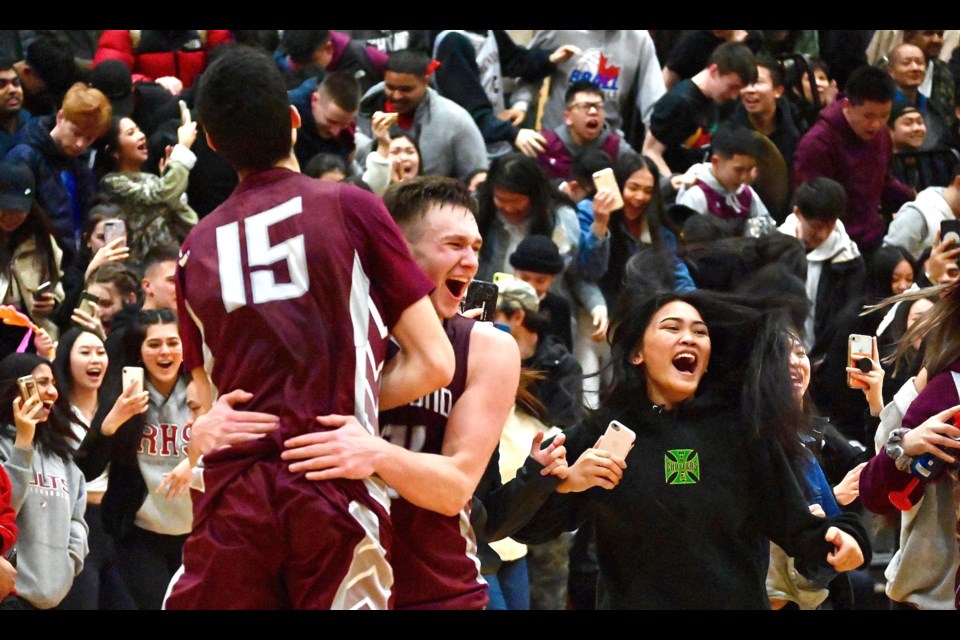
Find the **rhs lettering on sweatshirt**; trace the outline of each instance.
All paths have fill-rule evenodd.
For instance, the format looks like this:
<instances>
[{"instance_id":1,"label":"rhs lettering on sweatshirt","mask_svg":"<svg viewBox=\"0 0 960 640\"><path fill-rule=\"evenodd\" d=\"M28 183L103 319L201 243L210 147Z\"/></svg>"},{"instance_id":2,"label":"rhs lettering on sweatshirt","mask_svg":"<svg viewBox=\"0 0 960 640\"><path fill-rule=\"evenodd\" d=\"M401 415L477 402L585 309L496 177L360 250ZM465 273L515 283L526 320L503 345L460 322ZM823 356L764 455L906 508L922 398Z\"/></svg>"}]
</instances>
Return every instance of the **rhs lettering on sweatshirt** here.
<instances>
[{"instance_id":1,"label":"rhs lettering on sweatshirt","mask_svg":"<svg viewBox=\"0 0 960 640\"><path fill-rule=\"evenodd\" d=\"M159 425L145 424L143 430L141 440L137 450L138 454L162 457L181 457L186 455L185 451L190 439L192 430L190 426L182 426L175 424L163 423Z\"/></svg>"},{"instance_id":2,"label":"rhs lettering on sweatshirt","mask_svg":"<svg viewBox=\"0 0 960 640\"><path fill-rule=\"evenodd\" d=\"M568 79L568 85L581 80L588 80L597 85L605 94L605 99L610 100L615 98L619 88L619 82L621 67L611 64L610 58L597 48L585 50L579 58Z\"/></svg>"}]
</instances>

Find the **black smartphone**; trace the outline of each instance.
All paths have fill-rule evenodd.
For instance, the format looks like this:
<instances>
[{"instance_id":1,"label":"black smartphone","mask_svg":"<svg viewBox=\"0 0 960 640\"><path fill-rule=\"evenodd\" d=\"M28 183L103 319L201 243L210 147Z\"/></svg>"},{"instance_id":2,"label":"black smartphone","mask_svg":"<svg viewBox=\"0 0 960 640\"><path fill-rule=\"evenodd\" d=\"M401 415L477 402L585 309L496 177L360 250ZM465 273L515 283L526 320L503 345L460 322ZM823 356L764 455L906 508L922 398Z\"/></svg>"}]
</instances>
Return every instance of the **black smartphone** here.
<instances>
[{"instance_id":1,"label":"black smartphone","mask_svg":"<svg viewBox=\"0 0 960 640\"><path fill-rule=\"evenodd\" d=\"M461 302L461 311L466 311L470 309L479 308L484 309L478 320L483 321L493 321L496 308L499 291L497 285L491 282L476 280L472 280L466 294Z\"/></svg>"},{"instance_id":2,"label":"black smartphone","mask_svg":"<svg viewBox=\"0 0 960 640\"><path fill-rule=\"evenodd\" d=\"M940 235L941 241L945 241L949 236L953 236L953 241L955 245L960 246L960 219L950 219L946 220L942 220L940 227Z\"/></svg>"}]
</instances>

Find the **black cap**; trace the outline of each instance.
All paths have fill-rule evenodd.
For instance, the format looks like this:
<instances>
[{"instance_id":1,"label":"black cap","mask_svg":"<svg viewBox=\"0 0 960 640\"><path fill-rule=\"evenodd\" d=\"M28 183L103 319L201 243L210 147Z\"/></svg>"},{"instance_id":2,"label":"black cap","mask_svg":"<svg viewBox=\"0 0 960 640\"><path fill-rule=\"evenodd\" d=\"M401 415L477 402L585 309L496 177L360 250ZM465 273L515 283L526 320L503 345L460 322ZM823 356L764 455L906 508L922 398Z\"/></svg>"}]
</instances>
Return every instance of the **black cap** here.
<instances>
[{"instance_id":1,"label":"black cap","mask_svg":"<svg viewBox=\"0 0 960 640\"><path fill-rule=\"evenodd\" d=\"M546 274L559 274L563 269L563 260L555 243L545 235L531 235L523 240L509 258L510 265L517 269Z\"/></svg>"},{"instance_id":2,"label":"black cap","mask_svg":"<svg viewBox=\"0 0 960 640\"><path fill-rule=\"evenodd\" d=\"M132 96L133 86L131 73L124 63L118 60L113 59L100 62L90 73L90 81L91 85L105 94L111 103L113 114L118 117L130 117L133 112L133 100Z\"/></svg>"},{"instance_id":3,"label":"black cap","mask_svg":"<svg viewBox=\"0 0 960 640\"><path fill-rule=\"evenodd\" d=\"M889 128L892 128L899 117L907 113L914 112L919 112L917 108L904 96L896 96L892 102L890 115L888 121Z\"/></svg>"},{"instance_id":4,"label":"black cap","mask_svg":"<svg viewBox=\"0 0 960 640\"><path fill-rule=\"evenodd\" d=\"M0 161L0 210L12 210L28 212L31 210L34 198L35 188L35 180L30 168L18 162Z\"/></svg>"}]
</instances>

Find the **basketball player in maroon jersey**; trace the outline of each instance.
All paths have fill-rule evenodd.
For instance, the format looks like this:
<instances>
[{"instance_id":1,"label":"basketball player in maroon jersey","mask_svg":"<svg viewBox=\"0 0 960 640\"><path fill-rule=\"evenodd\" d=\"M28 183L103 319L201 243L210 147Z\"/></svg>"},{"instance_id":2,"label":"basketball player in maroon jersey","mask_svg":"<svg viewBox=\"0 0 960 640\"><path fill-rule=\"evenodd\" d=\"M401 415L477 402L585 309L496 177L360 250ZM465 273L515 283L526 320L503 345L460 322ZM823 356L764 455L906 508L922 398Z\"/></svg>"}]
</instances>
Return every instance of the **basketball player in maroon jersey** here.
<instances>
[{"instance_id":1,"label":"basketball player in maroon jersey","mask_svg":"<svg viewBox=\"0 0 960 640\"><path fill-rule=\"evenodd\" d=\"M481 609L488 603L487 586L481 577L474 533L469 521L470 500L497 444L517 391L520 368L519 348L509 334L458 314L460 302L478 268L478 253L482 242L475 218L476 206L465 186L450 178L422 177L398 183L384 194L385 203L404 234L414 259L436 286L430 297L456 353L456 369L452 383L407 405L380 413L382 439L370 437L351 416L325 416L317 419L322 424L341 428L288 439L283 458L294 462L289 468L311 479L382 477L400 496L392 501L391 514L395 529L391 560L395 578L395 606L399 609ZM565 461L564 447L552 447L541 451L536 441L531 451L544 466L544 475Z\"/></svg>"},{"instance_id":2,"label":"basketball player in maroon jersey","mask_svg":"<svg viewBox=\"0 0 960 640\"><path fill-rule=\"evenodd\" d=\"M403 405L451 382L454 353L428 297L434 286L411 259L396 225L377 197L351 186L319 182L302 175L292 153L293 129L300 125L299 114L291 107L282 78L270 57L240 46L222 55L202 76L196 106L210 146L237 170L241 181L231 196L193 229L182 246L177 275L177 295L186 366L212 401L211 382L223 395L241 389L253 395L243 409L279 416L279 428L263 437L206 453L204 460L204 493L195 495L193 530L183 549L184 565L171 584L165 604L168 609L388 608L394 580L388 558L392 535L385 484L376 477L315 482L289 470L279 456L286 439L326 428L315 420L316 415L350 415L370 435L378 434L377 408ZM384 364L390 333L400 346L399 356Z\"/></svg>"}]
</instances>

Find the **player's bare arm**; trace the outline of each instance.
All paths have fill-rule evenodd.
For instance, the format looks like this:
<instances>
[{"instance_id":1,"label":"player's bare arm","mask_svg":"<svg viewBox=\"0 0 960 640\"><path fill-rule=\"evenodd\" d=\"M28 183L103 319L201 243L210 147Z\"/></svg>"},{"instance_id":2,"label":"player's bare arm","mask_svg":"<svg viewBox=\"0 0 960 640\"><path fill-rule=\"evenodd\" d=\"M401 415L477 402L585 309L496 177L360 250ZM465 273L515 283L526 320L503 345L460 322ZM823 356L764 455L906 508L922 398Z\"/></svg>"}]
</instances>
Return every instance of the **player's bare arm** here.
<instances>
[{"instance_id":1,"label":"player's bare arm","mask_svg":"<svg viewBox=\"0 0 960 640\"><path fill-rule=\"evenodd\" d=\"M380 386L379 406L381 411L409 403L448 384L454 375L455 364L452 346L444 331L430 298L425 296L403 311L391 333L401 347L401 351L384 366Z\"/></svg>"},{"instance_id":2,"label":"player's bare arm","mask_svg":"<svg viewBox=\"0 0 960 640\"><path fill-rule=\"evenodd\" d=\"M417 506L447 515L456 515L470 499L496 446L514 400L519 379L520 361L519 349L511 336L485 323L477 323L471 332L465 391L451 409L440 455L411 451L365 432L355 420L342 416L321 417L317 420L328 426L345 425L338 429L302 435L287 441L283 458L292 462L290 469L294 472L307 472L308 479L323 480L341 477L360 478L376 473L405 499Z\"/></svg>"}]
</instances>

